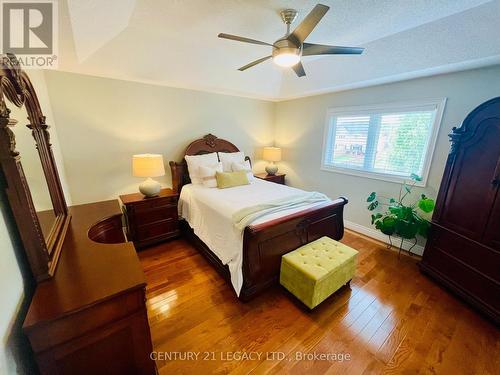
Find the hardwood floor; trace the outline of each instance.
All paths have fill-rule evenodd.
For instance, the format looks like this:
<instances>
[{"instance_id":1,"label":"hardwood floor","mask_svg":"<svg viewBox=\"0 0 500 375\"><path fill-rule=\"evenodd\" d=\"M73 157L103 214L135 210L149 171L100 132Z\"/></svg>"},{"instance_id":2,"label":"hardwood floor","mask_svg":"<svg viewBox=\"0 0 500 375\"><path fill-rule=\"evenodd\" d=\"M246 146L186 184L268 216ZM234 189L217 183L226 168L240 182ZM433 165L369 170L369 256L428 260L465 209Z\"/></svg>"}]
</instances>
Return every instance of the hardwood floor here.
<instances>
[{"instance_id":1,"label":"hardwood floor","mask_svg":"<svg viewBox=\"0 0 500 375\"><path fill-rule=\"evenodd\" d=\"M139 256L147 278L148 310L154 349L160 356L171 355L171 360L160 358L157 363L160 374L184 373L189 374L229 373L234 374L254 373L329 374L498 374L500 367L500 332L495 326L418 271L416 257L402 256L380 244L347 231L342 242L360 251L357 272L349 287L345 287L314 310L310 312L278 285L249 303L242 303L237 300L232 289L215 271L195 249L182 239L169 242L140 252ZM350 355L350 360L339 361L310 358L300 361L297 353L322 353ZM251 359L232 360L231 354L245 352Z\"/></svg>"}]
</instances>

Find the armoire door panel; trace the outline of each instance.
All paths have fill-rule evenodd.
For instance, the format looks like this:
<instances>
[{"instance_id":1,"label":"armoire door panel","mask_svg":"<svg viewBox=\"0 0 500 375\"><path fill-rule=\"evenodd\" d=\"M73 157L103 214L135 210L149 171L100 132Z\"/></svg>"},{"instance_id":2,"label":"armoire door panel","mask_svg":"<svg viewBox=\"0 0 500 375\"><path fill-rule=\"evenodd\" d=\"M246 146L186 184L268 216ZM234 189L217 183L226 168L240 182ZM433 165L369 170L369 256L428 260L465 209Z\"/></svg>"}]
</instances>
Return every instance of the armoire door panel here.
<instances>
[{"instance_id":1,"label":"armoire door panel","mask_svg":"<svg viewBox=\"0 0 500 375\"><path fill-rule=\"evenodd\" d=\"M500 252L500 195L498 187L497 189L495 201L493 205L489 219L485 229L483 238L481 242L490 247ZM500 270L500 264L497 264L497 265Z\"/></svg>"},{"instance_id":2,"label":"armoire door panel","mask_svg":"<svg viewBox=\"0 0 500 375\"><path fill-rule=\"evenodd\" d=\"M440 224L477 241L481 241L484 230L488 222L497 188L492 182L493 176L500 153L500 119L491 118L478 125L484 130L468 141L458 152L445 201L445 207Z\"/></svg>"}]
</instances>

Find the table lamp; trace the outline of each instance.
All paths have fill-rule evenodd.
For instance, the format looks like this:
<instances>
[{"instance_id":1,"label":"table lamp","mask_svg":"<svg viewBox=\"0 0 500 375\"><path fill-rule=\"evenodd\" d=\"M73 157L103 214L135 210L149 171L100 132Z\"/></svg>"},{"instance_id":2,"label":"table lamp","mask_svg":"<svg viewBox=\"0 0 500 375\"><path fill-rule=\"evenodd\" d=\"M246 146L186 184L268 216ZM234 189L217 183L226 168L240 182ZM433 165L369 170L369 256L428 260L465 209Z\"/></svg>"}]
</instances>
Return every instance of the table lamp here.
<instances>
[{"instance_id":1,"label":"table lamp","mask_svg":"<svg viewBox=\"0 0 500 375\"><path fill-rule=\"evenodd\" d=\"M161 188L160 183L152 179L152 177L157 177L165 175L165 170L163 160L163 156L159 154L141 154L137 155L133 155L133 175L137 177L148 177L144 182L140 184L139 189L140 192L147 197L152 197L157 196Z\"/></svg>"},{"instance_id":2,"label":"table lamp","mask_svg":"<svg viewBox=\"0 0 500 375\"><path fill-rule=\"evenodd\" d=\"M278 170L278 166L274 163L281 160L281 148L275 147L264 147L263 150L263 159L270 162L265 168L266 171L268 175L275 175Z\"/></svg>"}]
</instances>

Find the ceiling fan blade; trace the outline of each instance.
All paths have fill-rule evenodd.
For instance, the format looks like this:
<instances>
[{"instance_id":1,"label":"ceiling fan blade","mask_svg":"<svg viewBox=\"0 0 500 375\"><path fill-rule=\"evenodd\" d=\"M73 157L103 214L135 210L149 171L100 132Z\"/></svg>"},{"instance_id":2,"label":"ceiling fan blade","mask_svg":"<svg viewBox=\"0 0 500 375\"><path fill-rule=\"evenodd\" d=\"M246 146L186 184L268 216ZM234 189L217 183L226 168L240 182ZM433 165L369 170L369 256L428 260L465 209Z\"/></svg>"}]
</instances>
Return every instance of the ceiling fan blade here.
<instances>
[{"instance_id":1,"label":"ceiling fan blade","mask_svg":"<svg viewBox=\"0 0 500 375\"><path fill-rule=\"evenodd\" d=\"M299 42L302 43L313 30L329 9L329 7L325 5L321 4L317 4L313 9L303 20L297 27L290 35L294 38Z\"/></svg>"},{"instance_id":2,"label":"ceiling fan blade","mask_svg":"<svg viewBox=\"0 0 500 375\"><path fill-rule=\"evenodd\" d=\"M335 46L323 45L315 44L303 43L303 47L302 54L304 56L316 55L335 54L362 54L365 48L357 47L351 47Z\"/></svg>"},{"instance_id":3,"label":"ceiling fan blade","mask_svg":"<svg viewBox=\"0 0 500 375\"><path fill-rule=\"evenodd\" d=\"M220 38L228 39L237 41L242 42L248 43L261 45L272 46L272 44L252 39L224 33L221 33L217 35Z\"/></svg>"},{"instance_id":4,"label":"ceiling fan blade","mask_svg":"<svg viewBox=\"0 0 500 375\"><path fill-rule=\"evenodd\" d=\"M273 56L269 55L271 56L267 56L254 61L238 69L239 71L243 71L247 69L265 61L271 58Z\"/></svg>"},{"instance_id":5,"label":"ceiling fan blade","mask_svg":"<svg viewBox=\"0 0 500 375\"><path fill-rule=\"evenodd\" d=\"M298 77L302 77L306 75L304 68L301 62L299 61L298 63L293 66L292 67L293 71L294 70Z\"/></svg>"}]
</instances>

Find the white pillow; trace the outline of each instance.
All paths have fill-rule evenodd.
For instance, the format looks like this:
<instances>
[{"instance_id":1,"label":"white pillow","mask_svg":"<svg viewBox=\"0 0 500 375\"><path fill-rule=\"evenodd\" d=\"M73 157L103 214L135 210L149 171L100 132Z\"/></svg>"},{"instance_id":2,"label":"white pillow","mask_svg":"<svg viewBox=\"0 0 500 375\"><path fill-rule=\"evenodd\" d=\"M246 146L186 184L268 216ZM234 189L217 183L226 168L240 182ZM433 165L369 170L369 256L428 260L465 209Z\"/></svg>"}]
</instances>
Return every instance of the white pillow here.
<instances>
[{"instance_id":1,"label":"white pillow","mask_svg":"<svg viewBox=\"0 0 500 375\"><path fill-rule=\"evenodd\" d=\"M235 172L236 171L244 171L246 172L249 183L253 183L254 177L250 163L247 159L242 162L233 162L231 165L231 171Z\"/></svg>"},{"instance_id":2,"label":"white pillow","mask_svg":"<svg viewBox=\"0 0 500 375\"><path fill-rule=\"evenodd\" d=\"M239 163L243 163L245 158L245 157L243 152L234 152L230 153L220 152L218 154L221 163L222 163L224 173L225 172L230 172L232 171L231 166L233 162Z\"/></svg>"},{"instance_id":3,"label":"white pillow","mask_svg":"<svg viewBox=\"0 0 500 375\"><path fill-rule=\"evenodd\" d=\"M193 184L202 184L202 180L198 175L200 166L213 166L218 164L217 152L207 154L199 155L194 155L192 156L186 155L185 158L188 168L189 176Z\"/></svg>"},{"instance_id":4,"label":"white pillow","mask_svg":"<svg viewBox=\"0 0 500 375\"><path fill-rule=\"evenodd\" d=\"M201 178L203 186L210 188L217 188L216 172L221 172L223 171L221 162L216 164L217 165L207 166L200 166L198 172L200 178Z\"/></svg>"}]
</instances>

